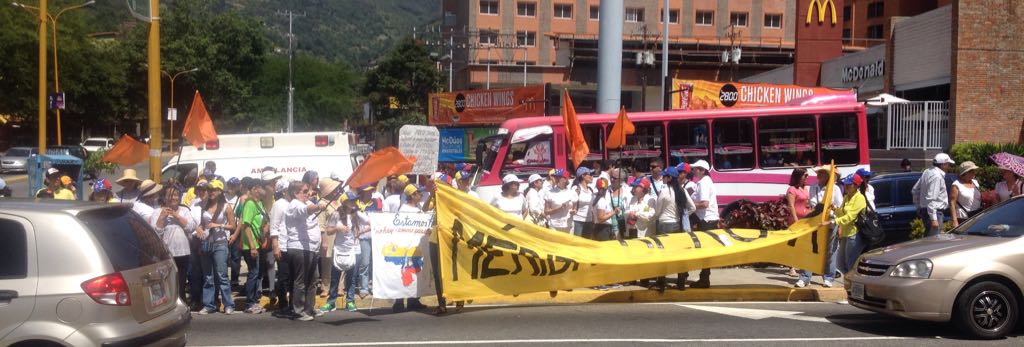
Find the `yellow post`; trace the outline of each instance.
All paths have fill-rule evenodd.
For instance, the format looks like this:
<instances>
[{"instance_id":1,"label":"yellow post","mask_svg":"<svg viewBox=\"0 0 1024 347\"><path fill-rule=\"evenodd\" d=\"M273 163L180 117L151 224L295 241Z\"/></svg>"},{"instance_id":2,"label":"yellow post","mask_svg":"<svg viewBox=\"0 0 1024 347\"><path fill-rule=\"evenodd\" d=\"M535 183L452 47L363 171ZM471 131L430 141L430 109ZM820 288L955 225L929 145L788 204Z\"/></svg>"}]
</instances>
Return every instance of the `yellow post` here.
<instances>
[{"instance_id":1,"label":"yellow post","mask_svg":"<svg viewBox=\"0 0 1024 347\"><path fill-rule=\"evenodd\" d=\"M170 108L173 109L174 107L174 81L177 76L178 75L174 75L176 76L170 77ZM174 150L173 145L174 147L173 136L173 120L168 119L169 127L168 134L171 145L170 146L170 151L173 152Z\"/></svg>"},{"instance_id":2,"label":"yellow post","mask_svg":"<svg viewBox=\"0 0 1024 347\"><path fill-rule=\"evenodd\" d=\"M160 173L162 136L160 112L161 82L160 56L159 11L159 0L150 0L151 23L148 41L148 64L148 117L150 157L149 165L150 177L153 181L160 181Z\"/></svg>"},{"instance_id":3,"label":"yellow post","mask_svg":"<svg viewBox=\"0 0 1024 347\"><path fill-rule=\"evenodd\" d=\"M54 89L55 93L60 93L59 81L57 45L57 21L57 17L50 17L53 25L53 48L54 70ZM62 145L61 112L61 109L56 107L55 106L56 118L57 146Z\"/></svg>"},{"instance_id":4,"label":"yellow post","mask_svg":"<svg viewBox=\"0 0 1024 347\"><path fill-rule=\"evenodd\" d=\"M47 57L46 53L47 47L46 43L47 37L47 0L40 0L39 5L39 45L38 49L39 53L38 76L38 145L40 154L44 154L46 149L46 120L47 96L46 89L47 82L46 78L47 62Z\"/></svg>"}]
</instances>

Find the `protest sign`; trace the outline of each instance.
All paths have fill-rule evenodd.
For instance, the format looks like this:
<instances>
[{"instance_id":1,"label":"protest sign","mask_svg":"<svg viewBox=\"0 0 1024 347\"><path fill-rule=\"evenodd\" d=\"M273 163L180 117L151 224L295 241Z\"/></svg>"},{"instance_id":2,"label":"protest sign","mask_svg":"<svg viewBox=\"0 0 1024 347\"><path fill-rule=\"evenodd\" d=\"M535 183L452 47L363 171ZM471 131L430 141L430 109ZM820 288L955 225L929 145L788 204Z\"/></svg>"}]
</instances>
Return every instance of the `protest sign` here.
<instances>
[{"instance_id":1,"label":"protest sign","mask_svg":"<svg viewBox=\"0 0 1024 347\"><path fill-rule=\"evenodd\" d=\"M440 133L436 127L430 126L405 125L400 128L399 135L399 149L403 155L416 157L416 162L410 174L421 175L430 175L437 171L439 157L440 137Z\"/></svg>"},{"instance_id":2,"label":"protest sign","mask_svg":"<svg viewBox=\"0 0 1024 347\"><path fill-rule=\"evenodd\" d=\"M373 285L373 297L380 299L399 299L435 295L434 284L430 262L429 238L434 215L422 213L371 213L370 218L372 243Z\"/></svg>"}]
</instances>

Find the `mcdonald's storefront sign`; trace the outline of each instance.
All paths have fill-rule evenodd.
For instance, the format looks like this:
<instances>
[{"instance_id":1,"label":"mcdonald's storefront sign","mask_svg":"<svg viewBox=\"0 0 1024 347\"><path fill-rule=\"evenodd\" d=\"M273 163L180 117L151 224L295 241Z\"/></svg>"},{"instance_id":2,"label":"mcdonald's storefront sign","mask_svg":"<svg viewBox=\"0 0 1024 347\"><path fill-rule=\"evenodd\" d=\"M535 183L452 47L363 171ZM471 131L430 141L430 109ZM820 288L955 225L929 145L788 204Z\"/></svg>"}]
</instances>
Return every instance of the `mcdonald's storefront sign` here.
<instances>
[{"instance_id":1,"label":"mcdonald's storefront sign","mask_svg":"<svg viewBox=\"0 0 1024 347\"><path fill-rule=\"evenodd\" d=\"M818 9L818 23L820 24L824 22L826 18L827 11L830 11L831 17L831 24L834 25L838 24L836 5L833 0L811 0L808 6L806 16L806 24L812 24L812 20L815 7Z\"/></svg>"}]
</instances>

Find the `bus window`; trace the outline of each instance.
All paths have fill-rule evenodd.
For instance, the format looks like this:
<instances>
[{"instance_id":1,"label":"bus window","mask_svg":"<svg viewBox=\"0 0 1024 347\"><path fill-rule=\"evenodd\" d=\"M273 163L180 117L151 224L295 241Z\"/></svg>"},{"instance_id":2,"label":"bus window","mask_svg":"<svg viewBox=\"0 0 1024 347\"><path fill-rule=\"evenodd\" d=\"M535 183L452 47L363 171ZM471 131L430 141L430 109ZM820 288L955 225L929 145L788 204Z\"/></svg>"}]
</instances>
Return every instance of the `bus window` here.
<instances>
[{"instance_id":1,"label":"bus window","mask_svg":"<svg viewBox=\"0 0 1024 347\"><path fill-rule=\"evenodd\" d=\"M642 172L648 170L651 160L658 158L664 158L664 152L665 148L663 140L665 138L664 129L664 124L661 122L638 122L634 123L635 129L635 134L626 136L626 145L619 149L613 150L609 150L608 156L612 160L618 161L622 167L631 167Z\"/></svg>"},{"instance_id":2,"label":"bus window","mask_svg":"<svg viewBox=\"0 0 1024 347\"><path fill-rule=\"evenodd\" d=\"M699 160L709 160L708 141L708 129L707 122L703 121L670 121L668 131L670 135L668 138L669 146L669 164L673 166L682 162L693 163Z\"/></svg>"},{"instance_id":3,"label":"bus window","mask_svg":"<svg viewBox=\"0 0 1024 347\"><path fill-rule=\"evenodd\" d=\"M820 118L820 124L821 134L820 138L821 148L821 163L828 163L834 159L836 165L855 165L860 162L859 157L858 128L856 114L841 114L833 115L823 114Z\"/></svg>"},{"instance_id":4,"label":"bus window","mask_svg":"<svg viewBox=\"0 0 1024 347\"><path fill-rule=\"evenodd\" d=\"M746 170L755 168L753 121L749 119L722 119L713 121L714 161L713 165L716 170Z\"/></svg>"},{"instance_id":5,"label":"bus window","mask_svg":"<svg viewBox=\"0 0 1024 347\"><path fill-rule=\"evenodd\" d=\"M817 164L816 140L817 140L814 117L810 115L803 116L763 117L758 120L759 159L761 168L802 167L809 167Z\"/></svg>"},{"instance_id":6,"label":"bus window","mask_svg":"<svg viewBox=\"0 0 1024 347\"><path fill-rule=\"evenodd\" d=\"M604 160L604 144L605 138L603 126L599 124L591 124L589 125L582 125L581 129L590 151L583 163L580 164L587 167L592 167L593 161L600 161Z\"/></svg>"},{"instance_id":7,"label":"bus window","mask_svg":"<svg viewBox=\"0 0 1024 347\"><path fill-rule=\"evenodd\" d=\"M551 134L544 134L524 142L510 144L504 162L504 166L501 173L503 176L510 173L517 175L524 179L533 174L547 175L550 169L554 169L552 138Z\"/></svg>"}]
</instances>

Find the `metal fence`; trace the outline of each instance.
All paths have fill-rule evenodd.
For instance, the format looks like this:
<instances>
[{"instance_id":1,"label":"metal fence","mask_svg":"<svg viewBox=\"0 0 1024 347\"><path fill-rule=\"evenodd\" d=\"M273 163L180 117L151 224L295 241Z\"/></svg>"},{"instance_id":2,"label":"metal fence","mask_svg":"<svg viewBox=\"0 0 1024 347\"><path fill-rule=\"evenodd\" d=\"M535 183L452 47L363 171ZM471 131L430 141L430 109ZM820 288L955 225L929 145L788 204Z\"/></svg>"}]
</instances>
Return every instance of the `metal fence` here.
<instances>
[{"instance_id":1,"label":"metal fence","mask_svg":"<svg viewBox=\"0 0 1024 347\"><path fill-rule=\"evenodd\" d=\"M949 106L947 101L924 101L907 103L891 104L887 106L888 120L887 149L942 149L948 147L949 125Z\"/></svg>"}]
</instances>

